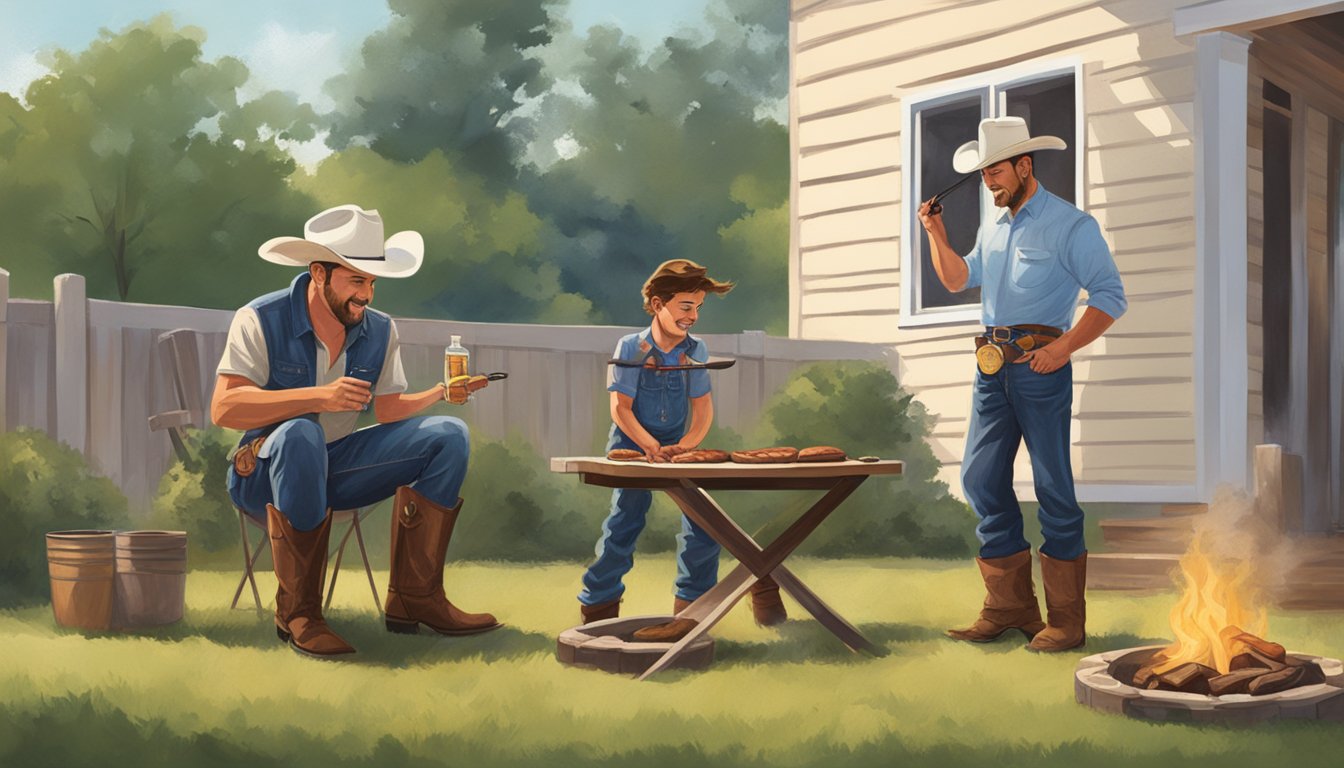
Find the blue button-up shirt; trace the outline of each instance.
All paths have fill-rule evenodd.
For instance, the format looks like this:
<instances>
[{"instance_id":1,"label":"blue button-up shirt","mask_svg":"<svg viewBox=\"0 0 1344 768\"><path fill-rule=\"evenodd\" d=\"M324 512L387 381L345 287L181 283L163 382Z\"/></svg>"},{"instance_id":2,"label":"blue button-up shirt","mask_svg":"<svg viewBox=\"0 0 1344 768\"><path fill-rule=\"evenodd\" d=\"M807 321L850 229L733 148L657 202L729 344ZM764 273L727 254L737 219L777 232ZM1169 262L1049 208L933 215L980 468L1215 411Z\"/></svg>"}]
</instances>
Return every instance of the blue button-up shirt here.
<instances>
[{"instance_id":1,"label":"blue button-up shirt","mask_svg":"<svg viewBox=\"0 0 1344 768\"><path fill-rule=\"evenodd\" d=\"M1051 193L1038 183L1037 190L1014 216L1004 207L994 222L980 226L975 246L964 259L970 273L965 288L982 287L982 310L984 325L1040 324L1068 329L1072 324L1080 289L1088 291L1087 304L1117 319L1127 310L1127 302L1117 266L1094 218Z\"/></svg>"}]
</instances>

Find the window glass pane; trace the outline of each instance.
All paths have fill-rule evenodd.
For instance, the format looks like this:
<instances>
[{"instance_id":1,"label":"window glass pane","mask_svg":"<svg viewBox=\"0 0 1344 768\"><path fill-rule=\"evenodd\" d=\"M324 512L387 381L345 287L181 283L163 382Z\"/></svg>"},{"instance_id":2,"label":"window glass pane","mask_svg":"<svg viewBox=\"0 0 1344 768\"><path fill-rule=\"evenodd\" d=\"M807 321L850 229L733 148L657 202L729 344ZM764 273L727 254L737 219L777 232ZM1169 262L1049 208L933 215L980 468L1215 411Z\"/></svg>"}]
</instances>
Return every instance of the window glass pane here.
<instances>
[{"instance_id":1,"label":"window glass pane","mask_svg":"<svg viewBox=\"0 0 1344 768\"><path fill-rule=\"evenodd\" d=\"M917 119L921 128L918 188L919 201L910 201L913 207L954 183L962 177L954 171L952 164L953 153L962 144L976 139L983 109L981 95L975 94L961 100L921 110ZM943 199L943 219L951 246L960 255L965 256L974 245L980 219L979 184L972 182L964 185ZM913 233L920 238L919 262L915 269L919 277L919 309L931 309L977 304L981 301L979 288L952 294L943 287L931 263L931 253L927 237L915 217Z\"/></svg>"},{"instance_id":2,"label":"window glass pane","mask_svg":"<svg viewBox=\"0 0 1344 768\"><path fill-rule=\"evenodd\" d=\"M1034 172L1037 179L1052 193L1068 202L1076 204L1075 159L1076 114L1074 76L1070 74L1059 77L1004 89L1007 115L1025 118L1031 136L1050 135L1063 139L1069 147L1063 151L1041 151L1034 155Z\"/></svg>"}]
</instances>

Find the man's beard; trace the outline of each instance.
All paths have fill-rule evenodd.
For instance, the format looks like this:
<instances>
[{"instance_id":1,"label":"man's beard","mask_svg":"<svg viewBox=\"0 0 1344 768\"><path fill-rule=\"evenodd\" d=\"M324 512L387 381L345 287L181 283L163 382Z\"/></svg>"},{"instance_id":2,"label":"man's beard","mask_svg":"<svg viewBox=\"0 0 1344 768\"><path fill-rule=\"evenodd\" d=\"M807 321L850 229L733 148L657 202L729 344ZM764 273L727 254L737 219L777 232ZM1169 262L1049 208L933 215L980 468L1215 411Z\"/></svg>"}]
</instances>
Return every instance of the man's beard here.
<instances>
[{"instance_id":1,"label":"man's beard","mask_svg":"<svg viewBox=\"0 0 1344 768\"><path fill-rule=\"evenodd\" d=\"M323 285L323 295L333 313L344 326L349 327L359 324L362 318L356 318L351 309L351 304L363 307L368 305L352 299L342 301L336 296L329 283Z\"/></svg>"},{"instance_id":2,"label":"man's beard","mask_svg":"<svg viewBox=\"0 0 1344 768\"><path fill-rule=\"evenodd\" d=\"M1025 180L1021 180L1020 184L1015 192L1011 194L1005 206L1010 210L1015 210L1026 194L1026 185Z\"/></svg>"}]
</instances>

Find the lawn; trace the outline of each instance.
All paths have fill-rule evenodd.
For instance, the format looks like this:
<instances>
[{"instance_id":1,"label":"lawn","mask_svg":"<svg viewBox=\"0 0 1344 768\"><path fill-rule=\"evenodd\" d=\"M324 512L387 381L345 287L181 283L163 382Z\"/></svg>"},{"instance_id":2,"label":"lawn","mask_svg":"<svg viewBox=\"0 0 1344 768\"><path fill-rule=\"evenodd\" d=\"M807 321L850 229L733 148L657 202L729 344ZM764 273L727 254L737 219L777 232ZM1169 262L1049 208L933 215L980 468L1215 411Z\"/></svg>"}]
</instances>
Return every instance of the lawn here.
<instances>
[{"instance_id":1,"label":"lawn","mask_svg":"<svg viewBox=\"0 0 1344 768\"><path fill-rule=\"evenodd\" d=\"M941 628L969 621L982 593L972 563L888 559L835 561L796 559L793 570L889 653L880 659L854 655L789 602L794 619L778 630L758 629L741 606L716 628L717 660L707 671L665 673L648 682L560 665L554 658L555 636L577 622L575 594L581 567L572 563L529 566L476 563L451 566L448 592L468 609L492 609L508 627L473 639L393 636L381 628L357 571L345 570L330 619L360 653L350 662L321 662L299 657L277 642L269 616L225 608L235 582L232 572L194 571L188 579L188 614L180 625L140 636L87 636L55 627L48 607L0 612L0 766L81 765L191 766L584 765L751 765L755 766L980 765L1336 765L1344 728L1330 724L1282 723L1244 729L1142 723L1087 710L1073 702L1072 669L1084 653L1162 641L1172 594L1136 597L1094 592L1089 607L1090 640L1085 650L1046 657L1025 651L1018 637L979 647L944 639ZM1273 614L1270 635L1294 650L1344 656L1344 617L1336 613ZM626 616L670 609L671 557L643 557L628 580ZM262 594L274 589L266 573Z\"/></svg>"}]
</instances>

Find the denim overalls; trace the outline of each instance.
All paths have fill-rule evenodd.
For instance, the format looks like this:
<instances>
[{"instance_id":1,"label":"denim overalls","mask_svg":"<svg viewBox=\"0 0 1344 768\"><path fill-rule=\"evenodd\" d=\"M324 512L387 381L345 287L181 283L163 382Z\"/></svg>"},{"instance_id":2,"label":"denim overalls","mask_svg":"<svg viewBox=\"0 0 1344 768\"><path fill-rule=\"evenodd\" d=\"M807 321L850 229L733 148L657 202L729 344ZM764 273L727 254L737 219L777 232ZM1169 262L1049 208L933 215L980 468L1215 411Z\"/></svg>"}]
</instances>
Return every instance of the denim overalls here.
<instances>
[{"instance_id":1,"label":"denim overalls","mask_svg":"<svg viewBox=\"0 0 1344 768\"><path fill-rule=\"evenodd\" d=\"M709 376L705 370L659 372L642 368L612 367L608 390L632 396L635 419L663 446L678 441L689 427L690 399L710 394ZM624 593L623 577L632 567L636 539L644 528L653 493L642 489L616 489L612 495L611 508L595 550L596 558L584 574L580 602L591 606L616 600ZM682 532L678 535L676 597L692 602L717 583L719 546L708 533L683 515ZM651 354L661 364L673 365L690 361L703 362L708 359L704 343L690 335L666 354L651 343L649 328L624 337L616 347L615 357L626 360L642 360ZM606 448L640 448L613 423Z\"/></svg>"}]
</instances>

